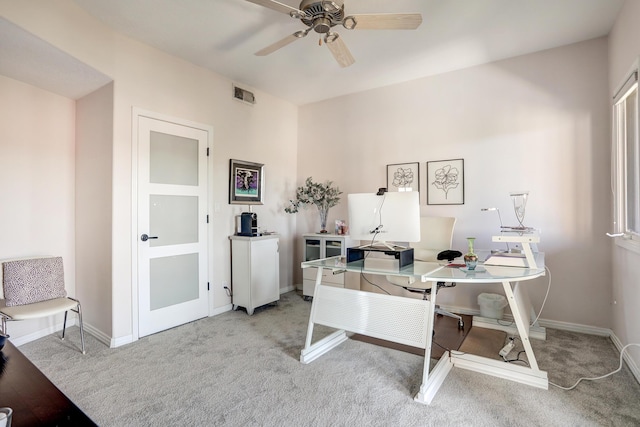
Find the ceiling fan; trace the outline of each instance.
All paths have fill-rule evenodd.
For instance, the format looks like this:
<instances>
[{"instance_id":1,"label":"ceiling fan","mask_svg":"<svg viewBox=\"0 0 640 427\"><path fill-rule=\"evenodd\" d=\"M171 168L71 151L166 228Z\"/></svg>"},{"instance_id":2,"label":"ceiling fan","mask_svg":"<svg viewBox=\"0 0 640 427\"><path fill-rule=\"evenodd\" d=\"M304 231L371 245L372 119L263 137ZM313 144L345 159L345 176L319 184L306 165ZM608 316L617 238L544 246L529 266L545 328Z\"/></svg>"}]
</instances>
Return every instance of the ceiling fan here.
<instances>
[{"instance_id":1,"label":"ceiling fan","mask_svg":"<svg viewBox=\"0 0 640 427\"><path fill-rule=\"evenodd\" d=\"M349 30L360 29L416 29L422 22L422 17L420 13L398 14L362 14L345 16L343 1L309 0L302 0L298 9L274 0L245 0L288 15L295 19L301 20L308 28L296 32L254 53L258 56L266 56L287 45L297 40L306 37L312 29L321 36L319 43L323 40L340 66L345 67L352 65L355 61L350 51L337 33L332 31L333 26L340 25Z\"/></svg>"}]
</instances>

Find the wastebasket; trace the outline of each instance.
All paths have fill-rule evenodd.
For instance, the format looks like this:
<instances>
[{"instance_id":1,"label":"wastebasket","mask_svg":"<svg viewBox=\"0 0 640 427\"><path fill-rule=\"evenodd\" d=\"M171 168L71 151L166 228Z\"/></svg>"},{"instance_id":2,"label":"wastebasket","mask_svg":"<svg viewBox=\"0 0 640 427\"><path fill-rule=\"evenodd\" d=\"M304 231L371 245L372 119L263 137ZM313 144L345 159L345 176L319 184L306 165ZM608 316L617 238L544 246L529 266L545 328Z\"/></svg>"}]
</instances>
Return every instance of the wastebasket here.
<instances>
[{"instance_id":1,"label":"wastebasket","mask_svg":"<svg viewBox=\"0 0 640 427\"><path fill-rule=\"evenodd\" d=\"M495 294L483 293L478 296L477 300L480 307L480 315L485 318L502 319L505 307L509 304L506 299L503 295Z\"/></svg>"}]
</instances>

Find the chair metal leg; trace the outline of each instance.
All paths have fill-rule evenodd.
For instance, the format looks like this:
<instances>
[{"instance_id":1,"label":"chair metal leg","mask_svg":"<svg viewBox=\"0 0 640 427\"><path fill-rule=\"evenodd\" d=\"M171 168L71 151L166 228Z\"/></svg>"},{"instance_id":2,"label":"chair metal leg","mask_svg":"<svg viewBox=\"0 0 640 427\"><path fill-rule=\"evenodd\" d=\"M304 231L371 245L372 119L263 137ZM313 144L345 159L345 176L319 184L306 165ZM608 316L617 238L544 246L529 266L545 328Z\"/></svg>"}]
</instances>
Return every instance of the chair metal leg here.
<instances>
[{"instance_id":1,"label":"chair metal leg","mask_svg":"<svg viewBox=\"0 0 640 427\"><path fill-rule=\"evenodd\" d=\"M80 304L79 300L75 299L76 298L66 297L76 302L77 304L77 310L72 310L78 314L78 318L81 338L82 354L86 354L85 347L84 332L82 314L81 304ZM66 315L67 313L65 311L65 323L66 321Z\"/></svg>"},{"instance_id":2,"label":"chair metal leg","mask_svg":"<svg viewBox=\"0 0 640 427\"><path fill-rule=\"evenodd\" d=\"M464 326L464 322L461 316L458 315L444 310L439 307L441 306L436 305L436 308L435 313L441 315L447 316L458 320L458 328L463 330Z\"/></svg>"},{"instance_id":3,"label":"chair metal leg","mask_svg":"<svg viewBox=\"0 0 640 427\"><path fill-rule=\"evenodd\" d=\"M85 348L84 333L83 323L81 306L78 300L78 310L77 310L79 321L80 333L81 337L82 353L86 354Z\"/></svg>"},{"instance_id":4,"label":"chair metal leg","mask_svg":"<svg viewBox=\"0 0 640 427\"><path fill-rule=\"evenodd\" d=\"M3 315L1 316L1 330L2 334L7 335L7 323L6 325L7 318Z\"/></svg>"},{"instance_id":5,"label":"chair metal leg","mask_svg":"<svg viewBox=\"0 0 640 427\"><path fill-rule=\"evenodd\" d=\"M64 340L65 338L65 332L66 328L67 316L68 311L66 311L65 310L64 315L63 327L61 340Z\"/></svg>"}]
</instances>

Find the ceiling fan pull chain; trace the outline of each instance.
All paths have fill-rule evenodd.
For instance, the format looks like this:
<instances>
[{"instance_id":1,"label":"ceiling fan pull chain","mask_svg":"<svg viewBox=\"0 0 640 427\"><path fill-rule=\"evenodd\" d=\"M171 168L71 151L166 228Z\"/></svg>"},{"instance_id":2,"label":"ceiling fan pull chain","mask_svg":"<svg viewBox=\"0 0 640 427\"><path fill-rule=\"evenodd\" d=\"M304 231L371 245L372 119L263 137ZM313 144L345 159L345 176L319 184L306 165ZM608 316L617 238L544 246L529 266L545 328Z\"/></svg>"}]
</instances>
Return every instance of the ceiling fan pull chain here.
<instances>
[{"instance_id":1,"label":"ceiling fan pull chain","mask_svg":"<svg viewBox=\"0 0 640 427\"><path fill-rule=\"evenodd\" d=\"M318 45L321 46L322 46L322 37L319 37Z\"/></svg>"}]
</instances>

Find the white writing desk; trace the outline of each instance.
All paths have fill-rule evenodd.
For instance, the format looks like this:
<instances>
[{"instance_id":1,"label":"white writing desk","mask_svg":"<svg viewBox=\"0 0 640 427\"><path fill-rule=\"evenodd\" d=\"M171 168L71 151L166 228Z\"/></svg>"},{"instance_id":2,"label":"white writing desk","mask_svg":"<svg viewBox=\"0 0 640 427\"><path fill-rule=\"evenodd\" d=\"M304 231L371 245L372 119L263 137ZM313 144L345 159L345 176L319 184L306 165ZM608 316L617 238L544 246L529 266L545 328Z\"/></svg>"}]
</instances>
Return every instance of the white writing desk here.
<instances>
[{"instance_id":1,"label":"white writing desk","mask_svg":"<svg viewBox=\"0 0 640 427\"><path fill-rule=\"evenodd\" d=\"M477 272L467 272L457 268L445 267L437 263L416 262L397 271L364 269L362 260L346 264L345 257L334 257L302 263L302 268L317 268L316 285L309 321L305 345L300 357L302 363L309 363L348 339L347 331L425 349L422 384L415 400L421 403L429 404L451 369L455 366L546 389L548 385L547 373L539 369L529 338L529 324L530 303L525 287L519 283L545 275L544 254L536 253L537 269L515 267L479 266ZM529 363L527 367L465 353L446 351L430 373L429 368L437 290L437 282L475 283L502 283L521 340ZM416 278L411 288L431 288L430 301L321 285L322 269L332 270L334 274L350 272L380 275L396 275ZM338 330L312 344L314 324L327 326Z\"/></svg>"}]
</instances>

